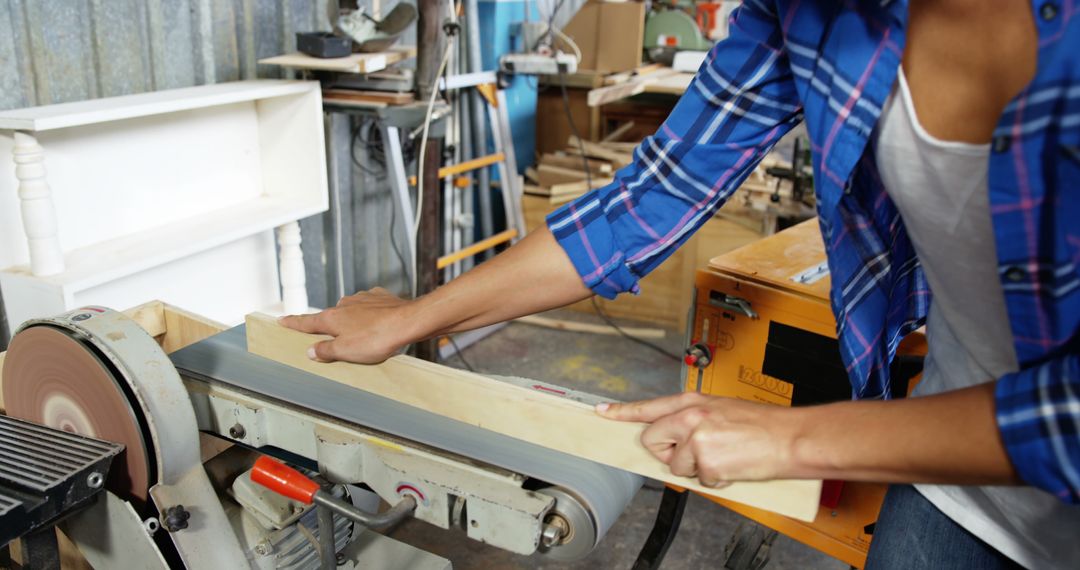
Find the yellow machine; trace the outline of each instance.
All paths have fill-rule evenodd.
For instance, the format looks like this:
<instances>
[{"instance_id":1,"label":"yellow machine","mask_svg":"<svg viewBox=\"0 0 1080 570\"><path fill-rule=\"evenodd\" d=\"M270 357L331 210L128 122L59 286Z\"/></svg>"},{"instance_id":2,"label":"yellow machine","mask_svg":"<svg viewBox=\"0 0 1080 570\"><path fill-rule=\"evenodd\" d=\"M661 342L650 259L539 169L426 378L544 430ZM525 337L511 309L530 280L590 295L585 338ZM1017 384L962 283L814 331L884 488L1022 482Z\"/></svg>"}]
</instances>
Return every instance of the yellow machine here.
<instances>
[{"instance_id":1,"label":"yellow machine","mask_svg":"<svg viewBox=\"0 0 1080 570\"><path fill-rule=\"evenodd\" d=\"M707 268L698 269L691 341L686 357L687 371L685 390L785 406L807 405L851 399L851 389L840 355L835 334L835 321L828 300L830 280L817 220L809 220L779 233L711 260ZM864 565L873 530L887 486L881 484L826 482L818 517L810 524L723 500L715 501L757 522L858 568ZM892 371L899 398L906 395L921 369L921 358L927 346L921 333L904 339Z\"/></svg>"}]
</instances>

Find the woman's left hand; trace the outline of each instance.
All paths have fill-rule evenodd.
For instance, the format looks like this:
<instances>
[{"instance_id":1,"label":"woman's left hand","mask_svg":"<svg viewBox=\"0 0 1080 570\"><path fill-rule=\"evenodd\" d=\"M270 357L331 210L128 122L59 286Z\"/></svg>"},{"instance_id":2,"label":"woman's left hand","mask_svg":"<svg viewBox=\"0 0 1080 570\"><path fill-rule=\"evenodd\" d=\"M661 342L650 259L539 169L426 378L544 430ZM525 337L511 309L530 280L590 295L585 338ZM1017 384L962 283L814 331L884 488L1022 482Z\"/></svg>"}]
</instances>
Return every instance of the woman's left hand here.
<instances>
[{"instance_id":1,"label":"woman's left hand","mask_svg":"<svg viewBox=\"0 0 1080 570\"><path fill-rule=\"evenodd\" d=\"M603 416L614 420L650 423L641 436L641 443L661 461L668 464L674 475L698 478L703 486L720 487L736 481L752 481L791 478L793 450L797 436L798 411L782 407L694 393L684 393L650 400L620 404L601 404L596 411Z\"/></svg>"}]
</instances>

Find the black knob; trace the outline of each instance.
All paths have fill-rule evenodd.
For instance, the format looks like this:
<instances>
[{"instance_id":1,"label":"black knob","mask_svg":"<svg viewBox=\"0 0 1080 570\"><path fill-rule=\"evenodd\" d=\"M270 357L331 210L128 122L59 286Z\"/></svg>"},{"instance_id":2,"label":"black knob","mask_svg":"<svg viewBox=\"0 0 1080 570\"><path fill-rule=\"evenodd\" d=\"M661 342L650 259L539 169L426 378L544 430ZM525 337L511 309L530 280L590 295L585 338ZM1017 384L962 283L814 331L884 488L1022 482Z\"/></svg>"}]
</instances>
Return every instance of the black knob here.
<instances>
[{"instance_id":1,"label":"black knob","mask_svg":"<svg viewBox=\"0 0 1080 570\"><path fill-rule=\"evenodd\" d=\"M190 512L185 509L183 505L176 505L165 509L163 516L163 526L170 532L174 532L188 528L188 522L191 516Z\"/></svg>"}]
</instances>

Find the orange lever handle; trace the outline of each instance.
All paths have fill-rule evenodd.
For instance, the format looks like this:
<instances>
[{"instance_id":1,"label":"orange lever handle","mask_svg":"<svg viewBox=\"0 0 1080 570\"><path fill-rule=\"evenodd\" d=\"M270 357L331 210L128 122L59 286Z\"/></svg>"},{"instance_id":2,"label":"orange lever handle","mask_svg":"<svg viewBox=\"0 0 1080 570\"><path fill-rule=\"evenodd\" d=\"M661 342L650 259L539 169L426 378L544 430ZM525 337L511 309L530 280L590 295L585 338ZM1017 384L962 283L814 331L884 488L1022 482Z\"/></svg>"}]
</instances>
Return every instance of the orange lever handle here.
<instances>
[{"instance_id":1,"label":"orange lever handle","mask_svg":"<svg viewBox=\"0 0 1080 570\"><path fill-rule=\"evenodd\" d=\"M262 456L257 459L251 473L251 480L279 494L306 504L312 504L316 492L320 489L319 485L298 471L282 463L267 456Z\"/></svg>"}]
</instances>

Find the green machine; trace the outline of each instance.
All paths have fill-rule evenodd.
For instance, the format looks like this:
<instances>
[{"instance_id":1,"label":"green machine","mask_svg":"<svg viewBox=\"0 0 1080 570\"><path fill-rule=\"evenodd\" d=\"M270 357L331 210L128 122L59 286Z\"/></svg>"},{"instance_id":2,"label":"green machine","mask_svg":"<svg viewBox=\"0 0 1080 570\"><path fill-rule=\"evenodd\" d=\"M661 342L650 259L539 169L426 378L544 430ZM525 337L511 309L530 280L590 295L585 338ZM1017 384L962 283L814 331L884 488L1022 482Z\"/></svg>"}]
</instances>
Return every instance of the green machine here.
<instances>
[{"instance_id":1,"label":"green machine","mask_svg":"<svg viewBox=\"0 0 1080 570\"><path fill-rule=\"evenodd\" d=\"M706 51L711 48L714 42L706 37L692 13L697 13L697 3L684 2L684 3L673 2L657 6L646 15L644 30L644 48L651 61L671 65L676 52L685 50L698 51Z\"/></svg>"}]
</instances>

